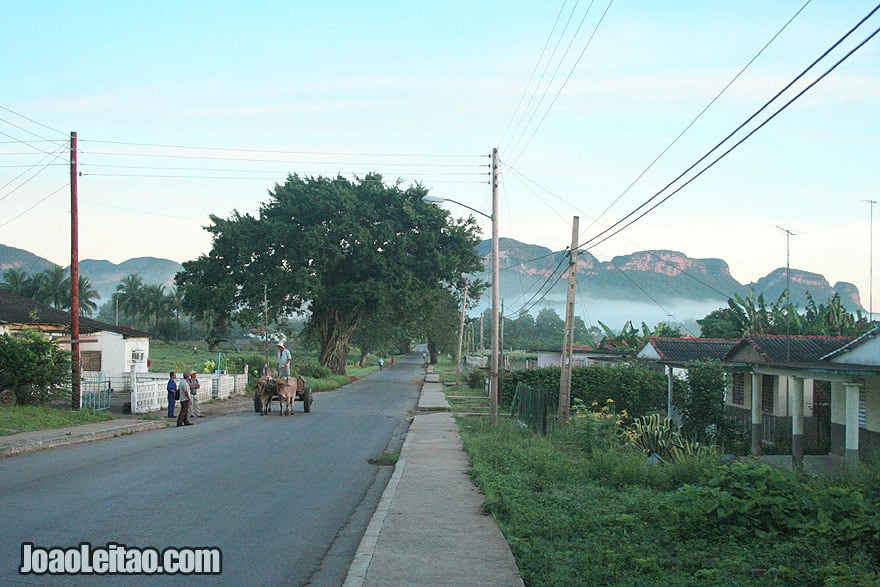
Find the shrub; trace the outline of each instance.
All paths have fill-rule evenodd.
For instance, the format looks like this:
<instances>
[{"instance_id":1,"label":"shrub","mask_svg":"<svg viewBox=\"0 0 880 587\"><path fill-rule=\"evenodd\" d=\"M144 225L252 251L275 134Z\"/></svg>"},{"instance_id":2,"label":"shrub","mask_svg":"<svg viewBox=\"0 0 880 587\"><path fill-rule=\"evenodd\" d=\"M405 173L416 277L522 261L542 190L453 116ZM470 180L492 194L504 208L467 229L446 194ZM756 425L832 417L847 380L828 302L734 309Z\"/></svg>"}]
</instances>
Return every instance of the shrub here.
<instances>
[{"instance_id":1,"label":"shrub","mask_svg":"<svg viewBox=\"0 0 880 587\"><path fill-rule=\"evenodd\" d=\"M60 387L69 385L71 373L70 353L61 349L51 341L35 331L26 330L15 336L0 334L0 389L10 389L15 393L17 405L38 404L45 404L52 400L63 396L66 391Z\"/></svg>"},{"instance_id":2,"label":"shrub","mask_svg":"<svg viewBox=\"0 0 880 587\"><path fill-rule=\"evenodd\" d=\"M333 371L327 367L322 366L312 363L308 363L306 364L299 364L295 365L292 371L304 377L322 379L333 377Z\"/></svg>"}]
</instances>

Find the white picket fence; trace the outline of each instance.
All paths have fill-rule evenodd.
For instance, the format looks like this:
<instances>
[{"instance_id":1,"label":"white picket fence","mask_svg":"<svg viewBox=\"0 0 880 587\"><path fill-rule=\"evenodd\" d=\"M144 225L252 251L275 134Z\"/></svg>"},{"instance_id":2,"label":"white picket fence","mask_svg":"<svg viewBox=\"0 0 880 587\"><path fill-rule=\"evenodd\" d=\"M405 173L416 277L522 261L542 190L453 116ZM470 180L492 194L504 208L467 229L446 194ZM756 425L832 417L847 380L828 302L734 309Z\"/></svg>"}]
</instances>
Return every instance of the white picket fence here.
<instances>
[{"instance_id":1,"label":"white picket fence","mask_svg":"<svg viewBox=\"0 0 880 587\"><path fill-rule=\"evenodd\" d=\"M167 409L167 376L158 379L156 373L138 373L130 372L131 408L132 413L148 413ZM225 374L204 374L200 376L201 386L199 396L200 402L207 402L216 399L227 399L235 395L243 395L247 392L248 376L246 371L244 374L229 375ZM206 394L206 390L210 390L210 395Z\"/></svg>"}]
</instances>

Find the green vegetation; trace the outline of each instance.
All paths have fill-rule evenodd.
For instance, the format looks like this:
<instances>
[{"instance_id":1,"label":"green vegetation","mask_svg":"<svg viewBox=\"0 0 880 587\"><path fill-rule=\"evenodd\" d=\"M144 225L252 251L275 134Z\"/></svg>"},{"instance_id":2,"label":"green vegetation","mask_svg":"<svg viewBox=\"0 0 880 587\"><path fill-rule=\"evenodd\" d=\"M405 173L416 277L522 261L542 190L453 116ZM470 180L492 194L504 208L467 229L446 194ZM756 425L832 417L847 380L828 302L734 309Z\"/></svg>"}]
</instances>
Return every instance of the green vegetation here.
<instances>
[{"instance_id":1,"label":"green vegetation","mask_svg":"<svg viewBox=\"0 0 880 587\"><path fill-rule=\"evenodd\" d=\"M7 435L29 431L60 428L109 420L113 417L109 413L86 410L71 411L64 409L57 409L44 406L11 406L0 409L0 435Z\"/></svg>"},{"instance_id":2,"label":"green vegetation","mask_svg":"<svg viewBox=\"0 0 880 587\"><path fill-rule=\"evenodd\" d=\"M340 376L346 373L349 344L359 344L362 350L380 352L393 341L417 337L430 339L434 323L455 324L465 275L478 271L483 263L476 252L479 230L473 218L455 221L447 211L421 200L429 191L419 184L403 190L398 184L386 186L381 175L370 173L352 182L343 178L287 176L285 183L276 185L256 215L233 212L227 219L210 215L211 252L183 264L184 270L176 276L176 283L183 296L183 308L212 326L211 336L224 336L232 322L254 323L264 310L273 323L308 310L304 335L319 348L318 362ZM443 326L444 341L454 330Z\"/></svg>"},{"instance_id":3,"label":"green vegetation","mask_svg":"<svg viewBox=\"0 0 880 587\"><path fill-rule=\"evenodd\" d=\"M701 586L706 585L877 585L880 579L877 554L880 543L880 502L876 473L863 471L857 476L830 481L798 478L795 474L748 461L724 465L703 455L683 456L669 463L647 466L645 455L621 444L613 418L577 418L547 438L534 437L515 423L503 419L492 429L484 417L465 417L458 420L472 464L472 476L486 497L485 510L495 518L511 547L527 585Z\"/></svg>"},{"instance_id":4,"label":"green vegetation","mask_svg":"<svg viewBox=\"0 0 880 587\"><path fill-rule=\"evenodd\" d=\"M0 335L0 390L10 389L14 394L16 405L44 404L63 395L62 387L69 383L71 375L70 353L59 348L54 342L35 331L25 330L15 336L4 334Z\"/></svg>"}]
</instances>

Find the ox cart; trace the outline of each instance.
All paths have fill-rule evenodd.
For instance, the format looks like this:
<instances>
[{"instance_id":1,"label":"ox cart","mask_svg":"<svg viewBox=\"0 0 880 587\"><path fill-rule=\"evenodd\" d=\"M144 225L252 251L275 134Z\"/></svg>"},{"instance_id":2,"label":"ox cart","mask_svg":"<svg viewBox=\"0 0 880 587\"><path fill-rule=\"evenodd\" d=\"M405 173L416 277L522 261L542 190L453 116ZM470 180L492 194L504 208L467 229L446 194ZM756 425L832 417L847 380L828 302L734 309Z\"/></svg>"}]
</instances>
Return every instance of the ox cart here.
<instances>
[{"instance_id":1,"label":"ox cart","mask_svg":"<svg viewBox=\"0 0 880 587\"><path fill-rule=\"evenodd\" d=\"M311 388L307 386L305 379L301 376L280 378L262 377L256 381L253 390L254 410L262 415L267 415L271 410L271 402L277 400L279 404L280 414L292 414L294 410L294 401L303 401L303 412L310 413L313 399Z\"/></svg>"}]
</instances>

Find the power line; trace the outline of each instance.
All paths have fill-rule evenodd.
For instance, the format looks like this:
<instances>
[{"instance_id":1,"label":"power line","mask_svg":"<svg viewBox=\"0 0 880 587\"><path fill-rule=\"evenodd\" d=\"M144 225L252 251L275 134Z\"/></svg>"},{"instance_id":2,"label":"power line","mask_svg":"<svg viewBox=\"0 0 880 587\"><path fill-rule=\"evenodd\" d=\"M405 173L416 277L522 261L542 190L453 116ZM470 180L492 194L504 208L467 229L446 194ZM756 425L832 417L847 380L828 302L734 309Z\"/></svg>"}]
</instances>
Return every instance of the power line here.
<instances>
[{"instance_id":1,"label":"power line","mask_svg":"<svg viewBox=\"0 0 880 587\"><path fill-rule=\"evenodd\" d=\"M603 22L614 0L610 0L582 50L570 69L565 79L551 102L544 113L528 140L515 156L512 161L516 162L526 150L540 129L547 117L570 80L575 70L589 47L599 28Z\"/></svg>"},{"instance_id":2,"label":"power line","mask_svg":"<svg viewBox=\"0 0 880 587\"><path fill-rule=\"evenodd\" d=\"M13 221L29 212L35 208L40 204L45 201L50 197L62 190L70 185L69 183L65 183L65 184L56 189L45 196L38 201L27 209L6 221L0 224L0 228L1 228L9 224Z\"/></svg>"},{"instance_id":3,"label":"power line","mask_svg":"<svg viewBox=\"0 0 880 587\"><path fill-rule=\"evenodd\" d=\"M531 73L528 81L509 121L498 143L503 144L512 123L515 118L524 99L528 92L538 67L543 60L544 56L558 24L566 3L566 1L563 1L558 12L550 32L547 37L538 59L535 64Z\"/></svg>"},{"instance_id":4,"label":"power line","mask_svg":"<svg viewBox=\"0 0 880 587\"><path fill-rule=\"evenodd\" d=\"M47 125L33 119L27 116L17 112L4 106L0 105L0 109L4 110L37 125L57 133L67 138L68 134ZM25 131L40 138L44 138L29 131Z\"/></svg>"},{"instance_id":5,"label":"power line","mask_svg":"<svg viewBox=\"0 0 880 587\"><path fill-rule=\"evenodd\" d=\"M540 77L534 88L527 104L514 130L512 138L513 143L509 146L505 146L505 151L509 150L513 151L524 133L533 119L535 114L540 106L540 102L533 111L521 133L519 131L527 112L531 110L532 104L535 98L547 72L566 33L579 3L576 1L572 9L549 58L545 64ZM567 55L571 45L581 28L588 12L590 8L588 7L587 11L582 18L569 43L568 48L560 59L556 72ZM552 83L553 79L552 76L544 91L545 96L547 91Z\"/></svg>"},{"instance_id":6,"label":"power line","mask_svg":"<svg viewBox=\"0 0 880 587\"><path fill-rule=\"evenodd\" d=\"M201 146L130 142L109 140L85 139L89 143L114 144L128 146L137 146L155 148L168 148L175 149L255 153L301 155L341 156L354 157L412 157L435 158L488 158L485 154L472 155L458 154L378 153L348 152L327 152L269 149L222 147Z\"/></svg>"},{"instance_id":7,"label":"power line","mask_svg":"<svg viewBox=\"0 0 880 587\"><path fill-rule=\"evenodd\" d=\"M596 218L591 225L586 228L585 233L595 224L625 195L633 188L635 184L643 178L647 173L709 109L759 57L801 13L812 0L807 0L795 13L734 76L685 127L648 165Z\"/></svg>"},{"instance_id":8,"label":"power line","mask_svg":"<svg viewBox=\"0 0 880 587\"><path fill-rule=\"evenodd\" d=\"M613 230L641 210L689 172L695 168L768 107L781 95L799 80L811 69L823 59L880 8L879 4L854 27L836 42L819 57L753 114L699 159L660 190L625 216L597 235L586 241L581 246L586 246L592 243L593 247L606 241L648 214L703 174L752 136L828 75L875 36L880 30L876 30L848 52L821 75L803 89L750 132L682 185L666 196L653 206L617 230Z\"/></svg>"}]
</instances>

